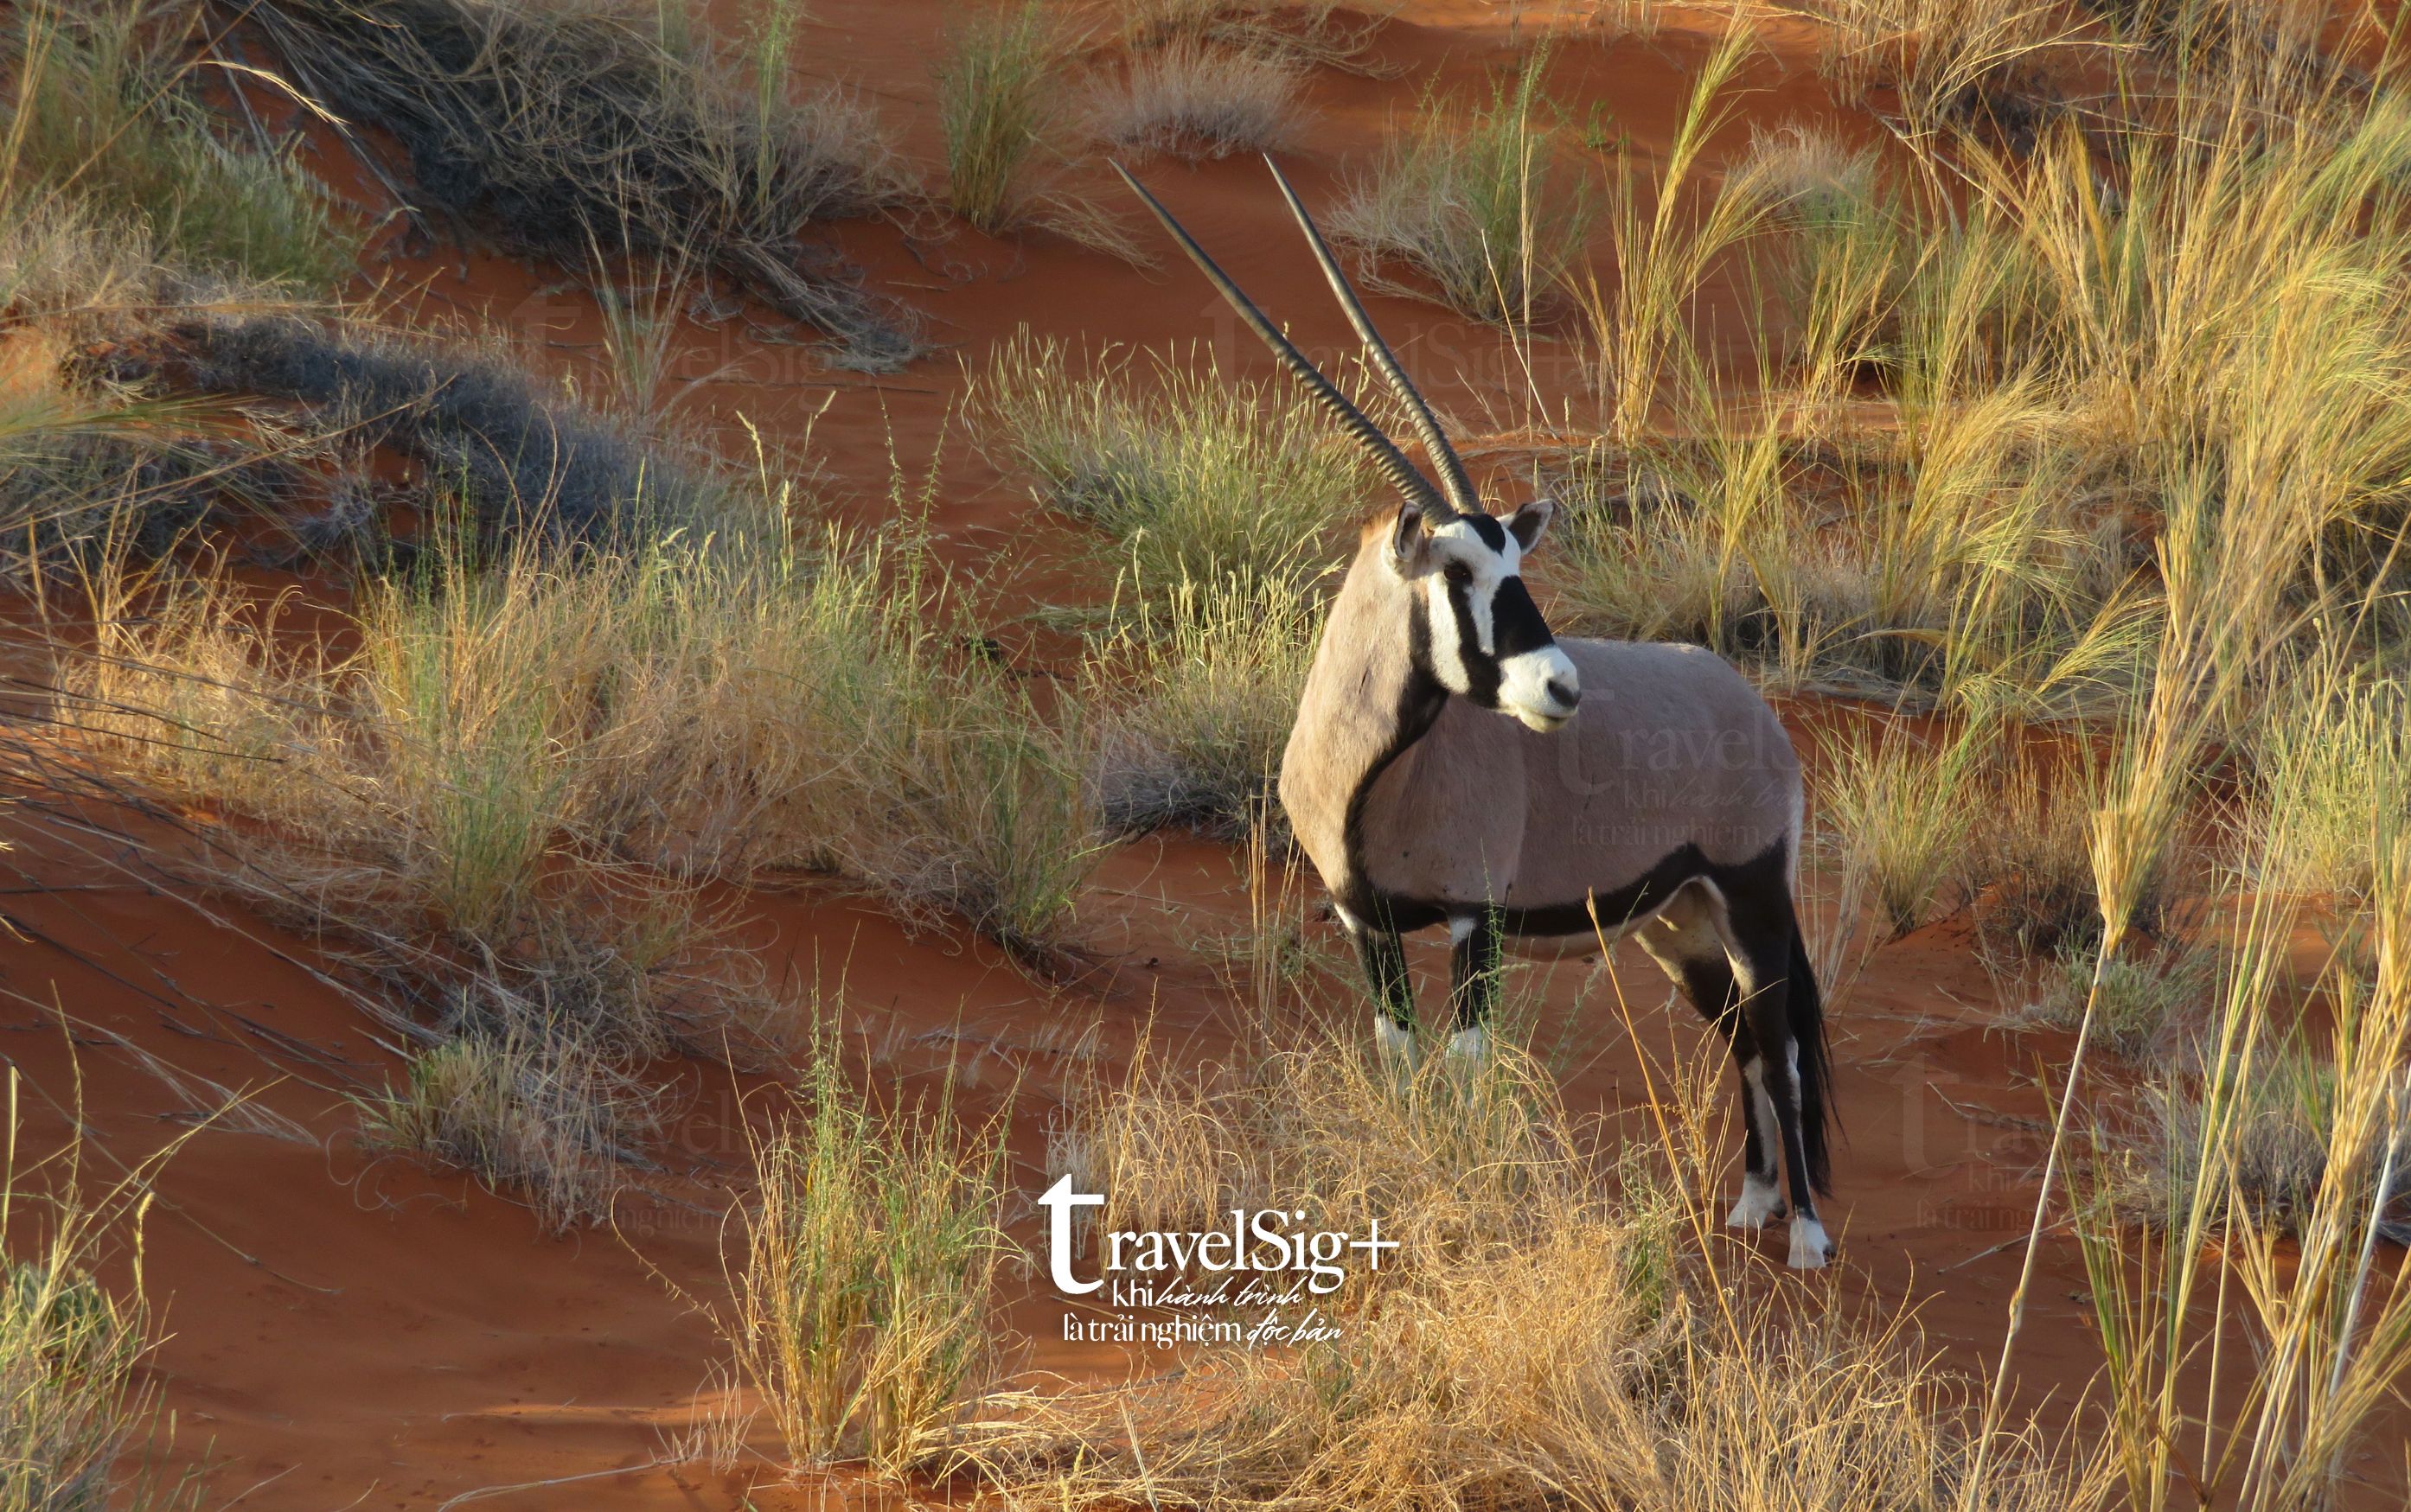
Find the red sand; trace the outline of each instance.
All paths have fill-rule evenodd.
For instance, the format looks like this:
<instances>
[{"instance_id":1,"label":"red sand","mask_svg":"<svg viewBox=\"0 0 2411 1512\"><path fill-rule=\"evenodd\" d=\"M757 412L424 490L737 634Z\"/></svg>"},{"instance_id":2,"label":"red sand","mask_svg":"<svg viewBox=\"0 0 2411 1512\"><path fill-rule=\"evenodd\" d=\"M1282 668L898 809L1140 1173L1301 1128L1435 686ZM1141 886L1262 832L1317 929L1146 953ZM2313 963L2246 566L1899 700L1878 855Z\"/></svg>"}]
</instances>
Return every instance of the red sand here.
<instances>
[{"instance_id":1,"label":"red sand","mask_svg":"<svg viewBox=\"0 0 2411 1512\"><path fill-rule=\"evenodd\" d=\"M212 1504L259 1508L431 1507L473 1490L624 1468L626 1473L490 1497L483 1507L827 1507L884 1495L849 1476L782 1488L757 1465L725 1480L646 1465L682 1427L722 1349L709 1324L666 1285L719 1299L721 1216L745 1165L740 1095L758 1119L777 1089L706 1067L663 1068L685 1100L660 1173L624 1201L618 1228L548 1239L526 1210L460 1177L357 1152L347 1098L384 1084L397 1066L365 1017L313 971L316 947L235 905L153 883L110 830L161 831L119 812L67 813L23 806L7 816L0 1048L27 1081L27 1136L40 1148L63 1138L77 1069L95 1173L176 1138L183 1104L124 1043L300 1121L314 1144L211 1128L174 1155L148 1227L145 1274L172 1331L154 1366L178 1427L172 1462L199 1469ZM775 980L842 981L847 1023L885 1073L931 1086L950 1070L974 1116L1017 1082L1012 1138L1025 1190L1035 1191L1046 1119L1074 1065L1062 1052L1094 1021L1110 1071L1145 1024L1176 1055L1228 1056L1239 1010L1191 947L1246 918L1239 856L1217 844L1169 838L1123 846L1101 868L1081 910L1101 969L1073 987L1041 987L982 943L899 923L814 885L751 896L754 936ZM1844 1240L1841 1296L1886 1315L1911 1299L1931 1339L1963 1370L1991 1366L2040 1159L2038 1071L2065 1068L2064 1036L1995 1034L1991 985L1947 925L1882 950L1834 1026L1844 1142L1828 1222ZM892 436L908 469L924 464L970 360L1023 325L1077 344L1211 342L1229 369L1269 369L1185 265L1141 271L1041 233L1001 242L969 232L911 247L892 225L845 226L841 240L872 281L924 308L944 350L891 379L821 371L801 347L747 344L740 327L691 328L692 415L734 437L738 414L787 440L825 403L815 446L864 517L883 507ZM1473 91L1544 18L1480 3L1410 4L1378 44L1397 78L1315 75L1310 148L1288 160L1314 204L1430 83ZM1244 284L1314 353L1344 353L1350 339L1259 164L1134 165ZM386 298L430 319L461 310L513 333L541 368L586 371L598 346L595 307L550 269L449 254L384 267ZM808 75L859 83L922 163L934 156L934 112L924 69L942 22L935 0L822 0L800 53ZM1558 48L1552 86L1578 113L1602 103L1645 171L1663 148L1711 32L1706 15L1675 12L1652 40L1575 29ZM1424 302L1382 297L1373 312L1437 401L1475 432L1524 421L1483 409L1507 359L1498 337ZM2027 1403L2067 1403L2097 1363L2076 1254L2063 1239L2047 1244L2019 1366ZM1031 538L1032 506L955 438L940 454L941 527L966 560ZM1877 135L1834 104L1814 71L1813 38L1796 27L1746 69L1742 113L1710 155L1745 145L1749 130L1801 117ZM1097 1379L1130 1368L1123 1352L1053 1341L1061 1308L1042 1285L1010 1310L1034 1367ZM1637 1107L1641 1059L1621 1033L1595 1024L1566 1093L1576 1111ZM1652 1054L1720 1053L1644 962L1620 969ZM1541 343L1545 398L1580 397L1564 343ZM1428 1004L1442 952L1416 948ZM1550 1000L1567 1002L1579 972L1564 969Z\"/></svg>"}]
</instances>

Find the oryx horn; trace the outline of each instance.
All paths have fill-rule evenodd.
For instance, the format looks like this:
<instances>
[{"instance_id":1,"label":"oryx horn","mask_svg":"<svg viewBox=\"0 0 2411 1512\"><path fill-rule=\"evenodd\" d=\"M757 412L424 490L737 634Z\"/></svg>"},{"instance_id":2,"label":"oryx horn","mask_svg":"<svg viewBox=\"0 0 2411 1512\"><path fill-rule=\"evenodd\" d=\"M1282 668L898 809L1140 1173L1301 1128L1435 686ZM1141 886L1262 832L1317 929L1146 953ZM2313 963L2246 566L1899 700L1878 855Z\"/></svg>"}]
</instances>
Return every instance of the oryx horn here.
<instances>
[{"instance_id":1,"label":"oryx horn","mask_svg":"<svg viewBox=\"0 0 2411 1512\"><path fill-rule=\"evenodd\" d=\"M1170 213L1129 171L1118 163L1113 167L1246 323L1255 331L1302 385L1364 445L1381 470L1428 522L1439 526L1455 518L1458 512L1442 493L1379 428L1296 348L1212 259Z\"/></svg>"},{"instance_id":2,"label":"oryx horn","mask_svg":"<svg viewBox=\"0 0 2411 1512\"><path fill-rule=\"evenodd\" d=\"M1336 297L1376 366L1405 405L1410 419L1439 474L1439 482L1459 513L1480 513L1479 497L1437 418L1375 327L1358 297L1296 193L1271 156L1264 158L1315 255Z\"/></svg>"}]
</instances>

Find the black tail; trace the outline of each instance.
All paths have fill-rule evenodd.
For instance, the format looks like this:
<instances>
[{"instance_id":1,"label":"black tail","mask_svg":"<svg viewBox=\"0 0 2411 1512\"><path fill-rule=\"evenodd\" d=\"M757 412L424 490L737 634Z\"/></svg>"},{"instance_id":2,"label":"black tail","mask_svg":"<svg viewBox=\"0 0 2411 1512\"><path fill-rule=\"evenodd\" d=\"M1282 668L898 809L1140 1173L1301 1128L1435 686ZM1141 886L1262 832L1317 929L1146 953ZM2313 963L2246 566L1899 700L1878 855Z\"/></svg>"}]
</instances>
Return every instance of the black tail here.
<instances>
[{"instance_id":1,"label":"black tail","mask_svg":"<svg viewBox=\"0 0 2411 1512\"><path fill-rule=\"evenodd\" d=\"M1830 1054L1820 992L1802 932L1795 922L1790 947L1787 996L1788 1025L1798 1052L1799 1110L1805 1157L1812 1187L1819 1194L1831 1196L1830 1128L1838 1127L1838 1117L1833 1104Z\"/></svg>"}]
</instances>

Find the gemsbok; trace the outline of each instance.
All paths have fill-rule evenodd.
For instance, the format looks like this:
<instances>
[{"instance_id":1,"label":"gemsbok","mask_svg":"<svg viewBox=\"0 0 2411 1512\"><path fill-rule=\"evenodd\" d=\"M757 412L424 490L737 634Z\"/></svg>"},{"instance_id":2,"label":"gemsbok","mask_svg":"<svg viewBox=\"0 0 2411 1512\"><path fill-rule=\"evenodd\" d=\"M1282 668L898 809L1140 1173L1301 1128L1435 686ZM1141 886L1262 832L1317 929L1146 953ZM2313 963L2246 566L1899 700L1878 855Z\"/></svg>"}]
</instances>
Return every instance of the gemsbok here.
<instances>
[{"instance_id":1,"label":"gemsbok","mask_svg":"<svg viewBox=\"0 0 2411 1512\"><path fill-rule=\"evenodd\" d=\"M1820 997L1793 905L1804 809L1800 765L1776 714L1733 667L1701 647L1555 637L1519 574L1555 514L1552 502L1537 498L1503 518L1487 512L1438 421L1382 340L1301 201L1275 165L1274 177L1365 351L1398 399L1440 480L1437 485L1277 328L1135 178L1123 179L1293 376L1366 449L1404 502L1366 525L1330 611L1282 761L1278 791L1297 841L1317 868L1359 953L1373 994L1376 1040L1385 1056L1412 1058L1416 1010L1401 934L1445 923L1453 938L1451 1055L1480 1056L1498 987L1503 938L1524 954L1577 956L1630 933L1728 1041L1737 1068L1746 1130L1745 1184L1727 1223L1755 1231L1790 1208L1790 1266L1819 1269L1834 1253L1813 1203L1828 1188L1830 1074Z\"/></svg>"}]
</instances>

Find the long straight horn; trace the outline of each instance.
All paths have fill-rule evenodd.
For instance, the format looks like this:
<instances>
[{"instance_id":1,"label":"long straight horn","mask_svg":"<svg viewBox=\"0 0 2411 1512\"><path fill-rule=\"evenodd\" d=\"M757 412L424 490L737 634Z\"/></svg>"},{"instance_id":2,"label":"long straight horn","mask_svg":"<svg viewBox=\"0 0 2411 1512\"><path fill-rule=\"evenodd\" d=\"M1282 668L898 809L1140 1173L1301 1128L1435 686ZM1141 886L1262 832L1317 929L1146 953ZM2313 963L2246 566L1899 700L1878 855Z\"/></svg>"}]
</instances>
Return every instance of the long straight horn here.
<instances>
[{"instance_id":1,"label":"long straight horn","mask_svg":"<svg viewBox=\"0 0 2411 1512\"><path fill-rule=\"evenodd\" d=\"M1247 324L1255 331L1296 379L1366 447L1380 469L1431 524L1444 524L1458 514L1449 502L1379 428L1323 375L1222 271L1161 203L1118 162L1115 168Z\"/></svg>"},{"instance_id":2,"label":"long straight horn","mask_svg":"<svg viewBox=\"0 0 2411 1512\"><path fill-rule=\"evenodd\" d=\"M1455 508L1462 513L1480 513L1480 501L1460 460L1431 410L1380 334L1303 203L1269 153L1264 158L1307 239L1337 298L1373 361L1405 406L1410 421L1439 474L1440 482Z\"/></svg>"}]
</instances>

